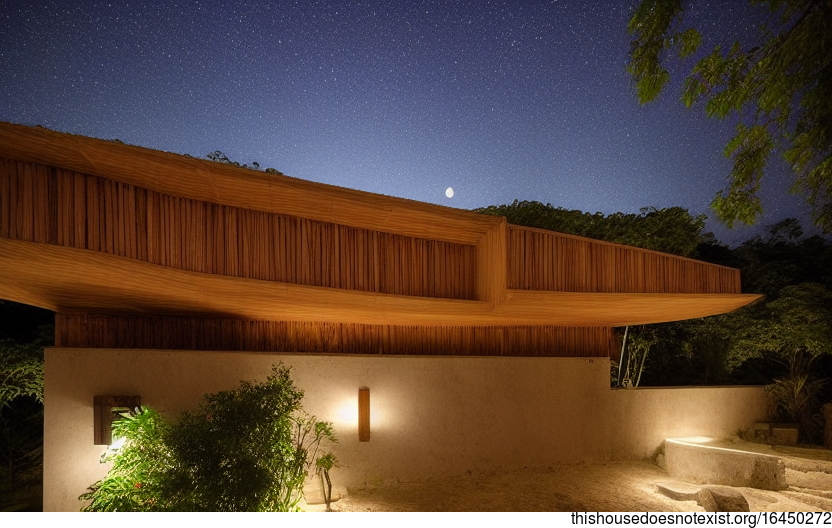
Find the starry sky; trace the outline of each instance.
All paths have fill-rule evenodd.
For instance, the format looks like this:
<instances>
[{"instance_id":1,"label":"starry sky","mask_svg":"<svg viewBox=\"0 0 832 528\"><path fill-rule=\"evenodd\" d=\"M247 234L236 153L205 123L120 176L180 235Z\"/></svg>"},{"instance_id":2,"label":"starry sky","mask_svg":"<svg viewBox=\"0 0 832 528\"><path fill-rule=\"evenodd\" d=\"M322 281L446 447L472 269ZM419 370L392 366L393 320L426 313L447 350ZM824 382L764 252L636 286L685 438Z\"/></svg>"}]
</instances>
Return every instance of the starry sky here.
<instances>
[{"instance_id":1,"label":"starry sky","mask_svg":"<svg viewBox=\"0 0 832 528\"><path fill-rule=\"evenodd\" d=\"M674 82L656 102L640 107L625 68L630 38L625 29L636 1L341 1L66 1L0 0L0 121L32 125L199 157L217 150L242 163L256 162L299 178L465 209L529 199L590 212L638 212L639 208L679 206L714 217L707 207L732 166L721 152L734 130L731 121L707 120L701 107L688 110L679 100L681 82ZM705 35L704 47L749 35L760 21L743 1L696 2L688 13ZM788 194L792 177L783 161L772 160L764 184L762 225L795 215L808 227L808 208L799 197ZM759 227L728 230L710 219L707 226L724 243L736 243L759 231ZM670 70L680 80L685 64ZM446 187L454 187L454 197L446 198Z\"/></svg>"}]
</instances>

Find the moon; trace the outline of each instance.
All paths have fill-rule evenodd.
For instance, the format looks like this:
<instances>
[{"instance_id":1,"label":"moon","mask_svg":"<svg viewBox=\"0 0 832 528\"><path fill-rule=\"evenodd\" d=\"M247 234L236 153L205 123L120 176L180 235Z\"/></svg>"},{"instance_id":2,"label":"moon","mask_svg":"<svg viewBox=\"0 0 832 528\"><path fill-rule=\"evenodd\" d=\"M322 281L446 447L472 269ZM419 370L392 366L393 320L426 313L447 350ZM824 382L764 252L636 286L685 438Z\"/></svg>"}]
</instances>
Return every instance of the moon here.
<instances>
[{"instance_id":1,"label":"moon","mask_svg":"<svg viewBox=\"0 0 832 528\"><path fill-rule=\"evenodd\" d=\"M454 195L454 191L452 187L448 187L445 192L446 197L448 198L452 198Z\"/></svg>"}]
</instances>

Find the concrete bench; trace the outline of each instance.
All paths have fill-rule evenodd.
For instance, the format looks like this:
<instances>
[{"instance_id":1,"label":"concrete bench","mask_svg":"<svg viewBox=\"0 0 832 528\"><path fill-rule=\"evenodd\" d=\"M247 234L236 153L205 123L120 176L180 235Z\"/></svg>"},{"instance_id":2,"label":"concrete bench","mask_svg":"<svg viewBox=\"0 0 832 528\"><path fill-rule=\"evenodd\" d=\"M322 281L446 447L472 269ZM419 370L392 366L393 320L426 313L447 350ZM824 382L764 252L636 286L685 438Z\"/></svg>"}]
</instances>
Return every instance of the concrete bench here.
<instances>
[{"instance_id":1,"label":"concrete bench","mask_svg":"<svg viewBox=\"0 0 832 528\"><path fill-rule=\"evenodd\" d=\"M698 484L715 484L740 487L747 487L770 490L782 490L788 488L784 462L778 457L710 445L714 439L704 438L677 438L665 440L665 468L672 477Z\"/></svg>"}]
</instances>

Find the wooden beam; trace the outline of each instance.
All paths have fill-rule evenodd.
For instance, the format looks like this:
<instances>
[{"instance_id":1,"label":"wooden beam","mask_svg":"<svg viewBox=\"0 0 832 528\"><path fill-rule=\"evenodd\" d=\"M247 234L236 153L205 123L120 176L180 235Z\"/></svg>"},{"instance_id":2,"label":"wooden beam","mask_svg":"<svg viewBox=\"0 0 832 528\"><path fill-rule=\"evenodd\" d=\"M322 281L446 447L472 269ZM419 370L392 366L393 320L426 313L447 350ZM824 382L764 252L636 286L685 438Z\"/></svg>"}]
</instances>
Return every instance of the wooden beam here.
<instances>
[{"instance_id":1,"label":"wooden beam","mask_svg":"<svg viewBox=\"0 0 832 528\"><path fill-rule=\"evenodd\" d=\"M488 231L480 240L477 245L477 280L478 300L484 301L494 306L503 301L506 293L507 287L506 279L507 275L507 262L506 258L507 252L507 226L505 218L501 218L502 222Z\"/></svg>"}]
</instances>

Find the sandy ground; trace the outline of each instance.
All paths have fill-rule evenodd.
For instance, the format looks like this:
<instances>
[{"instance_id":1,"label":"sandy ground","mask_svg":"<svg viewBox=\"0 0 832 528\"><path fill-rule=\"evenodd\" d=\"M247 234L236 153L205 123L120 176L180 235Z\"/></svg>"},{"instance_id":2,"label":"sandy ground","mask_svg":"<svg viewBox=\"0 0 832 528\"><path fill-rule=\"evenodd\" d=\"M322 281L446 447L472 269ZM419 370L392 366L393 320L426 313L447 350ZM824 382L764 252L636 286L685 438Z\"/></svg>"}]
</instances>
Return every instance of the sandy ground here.
<instances>
[{"instance_id":1,"label":"sandy ground","mask_svg":"<svg viewBox=\"0 0 832 528\"><path fill-rule=\"evenodd\" d=\"M355 512L380 511L397 512L422 511L704 511L695 501L676 501L657 492L656 483L672 480L664 470L649 462L617 462L603 464L584 464L559 466L543 470L529 470L481 476L476 475L440 478L366 490L353 490L346 496L332 504L333 510ZM792 491L777 492L744 488L735 488L746 497L751 511L815 511L827 509L832 501L816 498ZM308 509L321 511L323 507L311 506Z\"/></svg>"}]
</instances>

